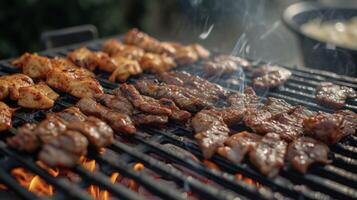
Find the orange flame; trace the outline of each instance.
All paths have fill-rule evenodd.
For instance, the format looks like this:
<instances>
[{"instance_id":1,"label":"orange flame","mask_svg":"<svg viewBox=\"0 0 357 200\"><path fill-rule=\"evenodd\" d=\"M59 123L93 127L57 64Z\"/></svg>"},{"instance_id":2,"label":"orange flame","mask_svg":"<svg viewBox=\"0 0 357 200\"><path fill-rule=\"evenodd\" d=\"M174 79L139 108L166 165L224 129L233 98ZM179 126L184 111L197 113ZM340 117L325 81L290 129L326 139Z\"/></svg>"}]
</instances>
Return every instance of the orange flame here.
<instances>
[{"instance_id":1,"label":"orange flame","mask_svg":"<svg viewBox=\"0 0 357 200\"><path fill-rule=\"evenodd\" d=\"M128 188L130 188L132 190L137 192L139 188L139 185L132 179L131 178L128 182ZM134 163L133 169L137 171L143 170L144 169L144 165L141 163L136 163L135 165Z\"/></svg>"},{"instance_id":2,"label":"orange flame","mask_svg":"<svg viewBox=\"0 0 357 200\"><path fill-rule=\"evenodd\" d=\"M220 171L220 170L219 166L212 162L208 160L203 160L203 163L207 168L215 170Z\"/></svg>"},{"instance_id":3,"label":"orange flame","mask_svg":"<svg viewBox=\"0 0 357 200\"><path fill-rule=\"evenodd\" d=\"M238 174L235 175L236 180L240 180L238 181L242 180L248 184L253 185L257 187L262 187L262 184L250 178L248 178L244 176L243 175L238 173Z\"/></svg>"}]
</instances>

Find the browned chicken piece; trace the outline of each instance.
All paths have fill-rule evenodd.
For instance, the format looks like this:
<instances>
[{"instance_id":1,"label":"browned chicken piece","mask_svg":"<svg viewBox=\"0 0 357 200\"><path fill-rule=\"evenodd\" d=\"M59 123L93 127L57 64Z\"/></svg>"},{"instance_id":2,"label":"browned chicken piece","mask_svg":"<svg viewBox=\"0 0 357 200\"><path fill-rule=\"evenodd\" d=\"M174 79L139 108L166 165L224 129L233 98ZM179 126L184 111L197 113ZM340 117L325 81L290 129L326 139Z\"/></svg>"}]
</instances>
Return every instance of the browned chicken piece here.
<instances>
[{"instance_id":1,"label":"browned chicken piece","mask_svg":"<svg viewBox=\"0 0 357 200\"><path fill-rule=\"evenodd\" d=\"M136 46L123 44L118 41L119 40L114 39L110 39L105 42L102 50L108 54L112 57L115 56L119 56L127 58L132 60L136 60L138 61L141 59L145 52L143 49Z\"/></svg>"},{"instance_id":2,"label":"browned chicken piece","mask_svg":"<svg viewBox=\"0 0 357 200\"><path fill-rule=\"evenodd\" d=\"M93 78L85 75L78 69L72 68L74 69L57 69L55 68L49 72L47 76L47 84L52 87L64 92L68 93L74 96L79 98L86 97L91 97L97 94L103 93L103 89L99 83Z\"/></svg>"},{"instance_id":3,"label":"browned chicken piece","mask_svg":"<svg viewBox=\"0 0 357 200\"><path fill-rule=\"evenodd\" d=\"M12 125L12 116L15 109L12 109L4 103L2 102L0 102L0 132L3 131L8 130Z\"/></svg>"},{"instance_id":4,"label":"browned chicken piece","mask_svg":"<svg viewBox=\"0 0 357 200\"><path fill-rule=\"evenodd\" d=\"M204 63L203 69L205 73L206 76L213 76L225 74L231 74L233 73L242 71L242 69L250 69L252 65L250 62L242 58L228 55L220 55L216 57L211 61L208 61Z\"/></svg>"},{"instance_id":5,"label":"browned chicken piece","mask_svg":"<svg viewBox=\"0 0 357 200\"><path fill-rule=\"evenodd\" d=\"M32 123L28 123L24 125L17 129L17 132L15 136L7 138L6 143L11 147L18 150L28 152L33 152L39 148L41 144L41 142L38 138L36 134L34 134L34 130L36 129L37 125Z\"/></svg>"},{"instance_id":6,"label":"browned chicken piece","mask_svg":"<svg viewBox=\"0 0 357 200\"><path fill-rule=\"evenodd\" d=\"M293 168L302 173L306 173L307 170L310 165L314 163L318 163L327 164L331 162L328 158L329 148L328 146L312 138L308 137L301 137L289 144L287 152L286 159L289 161Z\"/></svg>"},{"instance_id":7,"label":"browned chicken piece","mask_svg":"<svg viewBox=\"0 0 357 200\"><path fill-rule=\"evenodd\" d=\"M210 52L200 45L198 44L186 45L182 45L178 43L172 42L162 42L162 45L168 48L173 48L175 49L175 53L173 55L174 59L176 60L178 64L191 64L197 61L202 58L208 58L210 54Z\"/></svg>"},{"instance_id":8,"label":"browned chicken piece","mask_svg":"<svg viewBox=\"0 0 357 200\"><path fill-rule=\"evenodd\" d=\"M260 172L264 175L269 177L273 177L277 175L280 170L284 165L284 160L287 148L288 143L280 138L279 134L273 133L267 133L261 140L250 152L249 155L250 160L255 167L257 167Z\"/></svg>"},{"instance_id":9,"label":"browned chicken piece","mask_svg":"<svg viewBox=\"0 0 357 200\"><path fill-rule=\"evenodd\" d=\"M139 61L129 59L118 55L112 57L112 59L116 66L117 66L115 70L114 70L109 78L109 81L114 82L118 81L117 80L121 82L125 82L130 76L137 75L142 73L142 70L138 62Z\"/></svg>"},{"instance_id":10,"label":"browned chicken piece","mask_svg":"<svg viewBox=\"0 0 357 200\"><path fill-rule=\"evenodd\" d=\"M130 30L125 34L124 39L125 44L129 44L137 46L145 50L146 51L155 53L160 54L165 54L172 55L175 53L175 49L172 47L166 45L162 45L162 43L145 33L141 32L137 29L134 29L136 28Z\"/></svg>"},{"instance_id":11,"label":"browned chicken piece","mask_svg":"<svg viewBox=\"0 0 357 200\"><path fill-rule=\"evenodd\" d=\"M97 64L99 69L108 72L114 72L117 67L118 66L114 60L106 53L102 52L94 52Z\"/></svg>"},{"instance_id":12,"label":"browned chicken piece","mask_svg":"<svg viewBox=\"0 0 357 200\"><path fill-rule=\"evenodd\" d=\"M54 59L51 59L51 61L53 69L61 70L70 69L75 69L77 74L82 76L91 77L95 77L95 76L92 72L85 68L76 66L76 65L69 60L64 58L55 57Z\"/></svg>"},{"instance_id":13,"label":"browned chicken piece","mask_svg":"<svg viewBox=\"0 0 357 200\"><path fill-rule=\"evenodd\" d=\"M76 65L87 69L91 71L94 71L98 64L97 63L97 59L95 53L94 53L87 48L83 47L81 47L69 53L68 52L67 58L71 61Z\"/></svg>"},{"instance_id":14,"label":"browned chicken piece","mask_svg":"<svg viewBox=\"0 0 357 200\"><path fill-rule=\"evenodd\" d=\"M209 57L210 55L210 54L209 50L208 50L201 45L199 44L189 44L191 45L187 45L192 49L196 52L196 53L201 59L205 59Z\"/></svg>"},{"instance_id":15,"label":"browned chicken piece","mask_svg":"<svg viewBox=\"0 0 357 200\"><path fill-rule=\"evenodd\" d=\"M94 100L90 98L82 98L82 99L78 101L76 105L84 114L91 115L95 116L107 122L114 130L122 132L128 134L135 134L136 130L136 129L132 121L128 115L113 111L106 107L98 103Z\"/></svg>"},{"instance_id":16,"label":"browned chicken piece","mask_svg":"<svg viewBox=\"0 0 357 200\"><path fill-rule=\"evenodd\" d=\"M322 105L323 105L337 109L339 109L343 107L347 98L357 98L357 92L352 88L348 88L350 87L336 85L330 82L322 82L316 89L316 100Z\"/></svg>"},{"instance_id":17,"label":"browned chicken piece","mask_svg":"<svg viewBox=\"0 0 357 200\"><path fill-rule=\"evenodd\" d=\"M34 84L32 79L26 75L22 74L12 74L14 75L9 75L1 76L0 79L0 100L1 100L7 97L10 97L11 100L18 100L19 96L19 89L22 87L30 86Z\"/></svg>"},{"instance_id":18,"label":"browned chicken piece","mask_svg":"<svg viewBox=\"0 0 357 200\"><path fill-rule=\"evenodd\" d=\"M145 53L143 57L141 58L140 63L142 70L145 70L150 71L154 73L164 72L176 67L176 64L173 58L165 55L156 54L152 53Z\"/></svg>"},{"instance_id":19,"label":"browned chicken piece","mask_svg":"<svg viewBox=\"0 0 357 200\"><path fill-rule=\"evenodd\" d=\"M222 156L235 163L239 163L244 159L245 155L254 149L260 141L261 140L261 136L245 131L234 134L225 141L225 146L218 149L218 154Z\"/></svg>"},{"instance_id":20,"label":"browned chicken piece","mask_svg":"<svg viewBox=\"0 0 357 200\"><path fill-rule=\"evenodd\" d=\"M303 121L304 131L310 136L327 144L334 144L338 142L342 139L347 136L355 133L355 129L354 124L349 117L343 114L335 113L333 114L320 112L315 115L308 118Z\"/></svg>"},{"instance_id":21,"label":"browned chicken piece","mask_svg":"<svg viewBox=\"0 0 357 200\"><path fill-rule=\"evenodd\" d=\"M47 74L52 68L52 64L50 59L46 57L40 56L36 53L31 54L29 53L24 53L21 57L13 61L12 64L18 67L22 67L22 72L32 78L37 79L41 79L45 78Z\"/></svg>"},{"instance_id":22,"label":"browned chicken piece","mask_svg":"<svg viewBox=\"0 0 357 200\"><path fill-rule=\"evenodd\" d=\"M253 86L257 88L261 88L265 89L274 88L282 85L289 79L292 74L289 70L279 66L271 65L263 65L262 67L256 68L252 70L253 82Z\"/></svg>"},{"instance_id":23,"label":"browned chicken piece","mask_svg":"<svg viewBox=\"0 0 357 200\"><path fill-rule=\"evenodd\" d=\"M19 90L19 94L18 105L25 108L38 109L47 109L53 107L54 103L59 96L59 95L50 88L47 84L43 82L40 82L37 84L25 87L21 87Z\"/></svg>"},{"instance_id":24,"label":"browned chicken piece","mask_svg":"<svg viewBox=\"0 0 357 200\"><path fill-rule=\"evenodd\" d=\"M212 157L218 148L223 146L224 143L229 136L230 130L224 122L222 118L209 110L202 110L195 115L192 119L192 126L195 132L194 136L203 154L204 158L208 159Z\"/></svg>"}]
</instances>

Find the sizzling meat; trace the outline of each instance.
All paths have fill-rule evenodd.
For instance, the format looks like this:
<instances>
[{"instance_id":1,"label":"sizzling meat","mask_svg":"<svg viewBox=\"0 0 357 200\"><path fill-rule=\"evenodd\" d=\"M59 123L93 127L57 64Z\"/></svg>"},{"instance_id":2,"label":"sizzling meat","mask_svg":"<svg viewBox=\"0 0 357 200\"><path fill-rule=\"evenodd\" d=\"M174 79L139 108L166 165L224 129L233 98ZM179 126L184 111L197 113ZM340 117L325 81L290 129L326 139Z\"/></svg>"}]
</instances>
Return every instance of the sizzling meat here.
<instances>
[{"instance_id":1,"label":"sizzling meat","mask_svg":"<svg viewBox=\"0 0 357 200\"><path fill-rule=\"evenodd\" d=\"M243 69L246 69L251 68L251 63L244 59L239 57L224 55L220 55L216 57L211 61L209 61L205 62L203 66L203 70L207 76L215 76L225 74L230 74L234 73L239 72Z\"/></svg>"},{"instance_id":2,"label":"sizzling meat","mask_svg":"<svg viewBox=\"0 0 357 200\"><path fill-rule=\"evenodd\" d=\"M328 82L322 82L316 89L316 100L321 104L330 107L338 109L343 107L347 98L355 98L357 97L357 93L354 89L343 86L336 85L332 83Z\"/></svg>"},{"instance_id":3,"label":"sizzling meat","mask_svg":"<svg viewBox=\"0 0 357 200\"><path fill-rule=\"evenodd\" d=\"M130 76L141 74L142 72L141 66L139 65L138 61L129 59L121 56L119 55L115 55L112 59L116 66L117 66L115 70L114 70L109 78L109 81L114 82L118 81L123 82L127 80Z\"/></svg>"},{"instance_id":4,"label":"sizzling meat","mask_svg":"<svg viewBox=\"0 0 357 200\"><path fill-rule=\"evenodd\" d=\"M95 53L84 47L76 49L75 50L69 53L68 54L67 56L70 61L72 61L75 65L91 70L89 71L94 71L98 64L97 63L97 59Z\"/></svg>"},{"instance_id":5,"label":"sizzling meat","mask_svg":"<svg viewBox=\"0 0 357 200\"><path fill-rule=\"evenodd\" d=\"M171 110L171 113L169 117L173 120L176 121L180 122L184 122L188 121L191 117L191 113L188 112L177 107L174 101L173 101L169 99L163 98L159 100L160 104L165 107Z\"/></svg>"},{"instance_id":6,"label":"sizzling meat","mask_svg":"<svg viewBox=\"0 0 357 200\"><path fill-rule=\"evenodd\" d=\"M292 73L288 70L284 68L277 66L275 66L265 65L258 68L256 68L252 70L253 82L253 86L257 88L272 88L277 87L284 84L290 77Z\"/></svg>"},{"instance_id":7,"label":"sizzling meat","mask_svg":"<svg viewBox=\"0 0 357 200\"><path fill-rule=\"evenodd\" d=\"M269 177L273 177L278 174L279 170L284 166L284 158L286 153L287 145L288 145L278 134L274 133L267 133L261 140L251 152L250 150L249 156L250 160L254 166L258 168L261 173Z\"/></svg>"},{"instance_id":8,"label":"sizzling meat","mask_svg":"<svg viewBox=\"0 0 357 200\"><path fill-rule=\"evenodd\" d=\"M204 158L208 159L212 157L218 148L223 146L223 144L229 136L230 130L224 122L222 118L209 110L202 110L195 115L192 119L192 126L196 135L194 136L198 143L203 154Z\"/></svg>"},{"instance_id":9,"label":"sizzling meat","mask_svg":"<svg viewBox=\"0 0 357 200\"><path fill-rule=\"evenodd\" d=\"M238 92L234 93L228 97L227 102L231 105L229 106L235 109L244 111L247 109L255 109L258 107L260 100L253 89L254 88L248 87L244 90L244 93L242 93Z\"/></svg>"},{"instance_id":10,"label":"sizzling meat","mask_svg":"<svg viewBox=\"0 0 357 200\"><path fill-rule=\"evenodd\" d=\"M175 50L172 56L173 56L178 63L179 64L191 64L197 61L201 58L208 58L210 54L210 52L202 46L198 44L184 45L178 44L180 43L170 42L162 42L161 44L166 47L168 48L172 48Z\"/></svg>"},{"instance_id":11,"label":"sizzling meat","mask_svg":"<svg viewBox=\"0 0 357 200\"><path fill-rule=\"evenodd\" d=\"M84 115L79 109L79 108L73 106L68 108L67 108L63 110L60 112L56 113L57 116L65 121L70 122L74 122L74 123L78 122L82 122L86 120L87 116Z\"/></svg>"},{"instance_id":12,"label":"sizzling meat","mask_svg":"<svg viewBox=\"0 0 357 200\"><path fill-rule=\"evenodd\" d=\"M39 148L41 144L41 142L38 138L36 134L34 134L34 130L36 129L37 125L35 124L29 123L24 124L24 125L17 129L17 132L15 136L9 138L8 137L6 141L9 146L15 149L17 149L21 151L32 152L33 152Z\"/></svg>"},{"instance_id":13,"label":"sizzling meat","mask_svg":"<svg viewBox=\"0 0 357 200\"><path fill-rule=\"evenodd\" d=\"M158 73L168 71L173 68L176 67L176 64L173 58L166 55L157 54L151 53L145 53L139 62L142 69L145 70L155 73Z\"/></svg>"},{"instance_id":14,"label":"sizzling meat","mask_svg":"<svg viewBox=\"0 0 357 200\"><path fill-rule=\"evenodd\" d=\"M94 100L90 98L82 98L82 99L78 101L76 105L84 114L91 115L95 116L107 122L114 130L122 132L128 134L133 134L137 131L133 123L128 115L113 111L106 107L98 103Z\"/></svg>"},{"instance_id":15,"label":"sizzling meat","mask_svg":"<svg viewBox=\"0 0 357 200\"><path fill-rule=\"evenodd\" d=\"M261 136L246 131L242 131L244 132L237 133L229 137L225 142L225 146L218 149L218 153L222 156L235 163L239 163L242 161L246 154L253 150L261 140Z\"/></svg>"},{"instance_id":16,"label":"sizzling meat","mask_svg":"<svg viewBox=\"0 0 357 200\"><path fill-rule=\"evenodd\" d=\"M38 84L33 85L19 88L19 94L18 105L22 107L34 109L47 109L53 107L55 100L60 96L50 88L47 84L43 82L39 82Z\"/></svg>"},{"instance_id":17,"label":"sizzling meat","mask_svg":"<svg viewBox=\"0 0 357 200\"><path fill-rule=\"evenodd\" d=\"M20 94L19 93L19 89L22 87L30 86L34 84L32 79L26 75L22 74L12 74L14 75L9 75L1 76L0 79L0 100L7 98L5 97L11 97L9 98L16 101L17 100L18 100Z\"/></svg>"},{"instance_id":18,"label":"sizzling meat","mask_svg":"<svg viewBox=\"0 0 357 200\"><path fill-rule=\"evenodd\" d=\"M314 163L320 163L327 164L331 162L328 159L328 154L329 150L328 146L312 138L308 137L300 137L289 144L287 152L286 159L289 161L293 168L302 173L306 173L307 170L310 165Z\"/></svg>"},{"instance_id":19,"label":"sizzling meat","mask_svg":"<svg viewBox=\"0 0 357 200\"><path fill-rule=\"evenodd\" d=\"M127 58L132 60L136 60L139 61L145 53L143 49L136 46L123 44L119 42L120 41L114 39L110 39L105 42L102 50L111 56L119 56Z\"/></svg>"},{"instance_id":20,"label":"sizzling meat","mask_svg":"<svg viewBox=\"0 0 357 200\"><path fill-rule=\"evenodd\" d=\"M327 144L335 144L343 138L347 136L355 133L355 128L353 123L350 117L346 116L343 114L336 113L332 114L319 112L315 115L308 118L303 121L304 131L310 136Z\"/></svg>"},{"instance_id":21,"label":"sizzling meat","mask_svg":"<svg viewBox=\"0 0 357 200\"><path fill-rule=\"evenodd\" d=\"M14 109L12 109L5 104L6 103L0 102L0 132L3 131L8 130L12 125L12 115L14 111Z\"/></svg>"},{"instance_id":22,"label":"sizzling meat","mask_svg":"<svg viewBox=\"0 0 357 200\"><path fill-rule=\"evenodd\" d=\"M12 64L18 67L22 67L22 72L32 78L37 79L42 79L46 78L47 73L52 69L52 64L50 59L46 57L40 56L36 53L32 54L28 53L24 53L21 57L13 61Z\"/></svg>"}]
</instances>

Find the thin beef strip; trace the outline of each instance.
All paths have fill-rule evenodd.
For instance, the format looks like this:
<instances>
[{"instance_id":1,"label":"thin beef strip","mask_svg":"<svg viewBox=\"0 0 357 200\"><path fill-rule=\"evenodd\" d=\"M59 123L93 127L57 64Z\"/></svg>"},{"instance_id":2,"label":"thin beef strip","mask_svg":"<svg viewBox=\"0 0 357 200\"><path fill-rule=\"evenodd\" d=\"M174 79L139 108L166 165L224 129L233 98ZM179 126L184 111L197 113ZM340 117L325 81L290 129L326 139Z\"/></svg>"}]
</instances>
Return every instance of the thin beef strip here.
<instances>
[{"instance_id":1,"label":"thin beef strip","mask_svg":"<svg viewBox=\"0 0 357 200\"><path fill-rule=\"evenodd\" d=\"M282 67L278 66L265 65L258 68L256 68L252 70L253 82L253 86L257 88L267 88L265 89L277 87L284 84L290 77L292 74L290 71Z\"/></svg>"},{"instance_id":2,"label":"thin beef strip","mask_svg":"<svg viewBox=\"0 0 357 200\"><path fill-rule=\"evenodd\" d=\"M344 86L342 86L336 85L330 82L322 82L316 89L316 100L321 104L330 107L338 109L343 107L347 98L355 98L357 97L357 93L354 89Z\"/></svg>"}]
</instances>

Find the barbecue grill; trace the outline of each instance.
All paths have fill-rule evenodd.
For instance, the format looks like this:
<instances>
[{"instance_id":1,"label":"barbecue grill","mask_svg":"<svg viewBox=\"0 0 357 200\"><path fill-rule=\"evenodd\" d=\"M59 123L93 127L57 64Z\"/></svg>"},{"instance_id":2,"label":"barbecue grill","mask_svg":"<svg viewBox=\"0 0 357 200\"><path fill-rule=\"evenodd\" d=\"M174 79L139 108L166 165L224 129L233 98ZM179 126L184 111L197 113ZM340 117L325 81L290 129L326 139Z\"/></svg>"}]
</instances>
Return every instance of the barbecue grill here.
<instances>
[{"instance_id":1,"label":"barbecue grill","mask_svg":"<svg viewBox=\"0 0 357 200\"><path fill-rule=\"evenodd\" d=\"M183 125L173 123L161 128L141 127L135 136L129 137L116 136L115 142L102 153L90 152L87 157L96 161L97 170L93 171L79 165L70 171L80 180L73 182L65 178L55 177L36 163L36 158L30 155L21 153L11 149L4 142L0 140L0 182L14 195L24 199L35 199L39 197L28 189L21 186L10 171L16 168L22 168L39 177L54 188L54 194L43 199L93 199L87 189L91 184L109 192L112 199L185 199L189 198L210 199L357 199L357 135L350 136L338 144L331 147L330 157L333 163L326 165L313 165L306 174L302 175L291 169L285 168L273 179L262 176L253 166L246 162L237 165L217 155L209 162L220 170L214 169L204 164L186 158L180 151L170 148L166 144L170 144L185 150L202 160L202 154L192 136L192 131ZM273 90L260 92L263 101L268 97L274 97L283 99L292 104L301 104L312 110L331 112L333 111L315 103L314 96L315 88L320 81L327 81L357 89L357 78L342 76L323 71L294 67L287 67L294 74L283 86ZM17 133L15 128L26 122L37 122L44 118L47 112L59 111L76 103L76 99L66 94L62 94L54 107L49 110L30 110L22 108L16 111L13 117L14 128L0 136L4 138ZM92 42L54 49L40 53L48 57L64 56L70 51L81 46L86 46L92 50L100 50L103 40L98 40ZM242 74L234 74L229 77L217 77L211 80L231 90L242 90L242 83L229 82L230 78L243 81L249 84L251 80L251 74L247 72L244 80L240 79ZM97 73L96 78L108 92L119 85L107 81L108 74L102 73ZM20 71L10 65L10 59L0 61L0 76ZM176 70L184 70L196 75L203 75L199 63L187 66L180 66ZM345 108L357 112L357 99L347 101ZM119 173L115 184L109 179L114 172ZM125 180L135 184L135 188L122 184ZM239 125L236 129L243 130ZM264 63L254 63L259 66ZM138 162L141 167L138 171ZM128 81L135 81L134 78Z\"/></svg>"}]
</instances>

